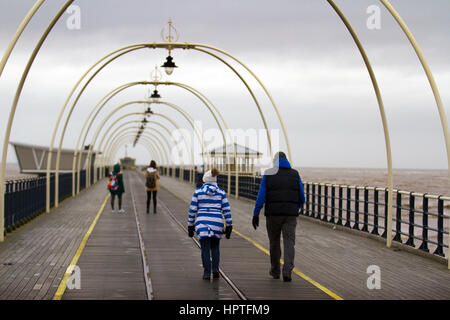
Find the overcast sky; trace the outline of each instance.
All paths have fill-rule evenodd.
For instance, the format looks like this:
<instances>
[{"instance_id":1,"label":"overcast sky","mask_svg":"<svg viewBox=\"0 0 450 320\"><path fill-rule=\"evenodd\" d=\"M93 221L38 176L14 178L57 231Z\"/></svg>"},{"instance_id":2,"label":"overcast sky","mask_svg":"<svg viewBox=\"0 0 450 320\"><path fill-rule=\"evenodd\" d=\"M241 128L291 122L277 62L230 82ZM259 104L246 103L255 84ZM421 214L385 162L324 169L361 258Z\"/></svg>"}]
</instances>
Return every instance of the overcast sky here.
<instances>
[{"instance_id":1,"label":"overcast sky","mask_svg":"<svg viewBox=\"0 0 450 320\"><path fill-rule=\"evenodd\" d=\"M331 6L325 0L255 1L219 0L166 1L134 0L82 0L73 2L80 8L81 27L72 31L66 24L73 16L69 13L64 14L46 41L35 61L23 91L15 117L11 137L11 141L48 145L60 109L73 86L86 69L102 56L120 47L137 43L161 41L160 33L170 17L180 34L179 41L207 44L223 49L246 63L263 82L277 103L287 128L295 166L316 167L357 167L386 168L384 137L377 102L367 71L352 39ZM338 4L348 17L362 41L373 65L384 100L391 136L394 168L448 169L443 134L434 98L423 70L409 42L388 12L377 0L336 0ZM242 82L227 67L207 55L191 50L175 50L172 54L178 67L170 77L164 75L163 80L185 83L201 91L220 109L231 128L261 130L262 124L256 106ZM448 118L450 102L450 0L392 0L391 2L407 23L421 47L434 74ZM108 91L127 82L150 79L150 70L164 62L168 51L147 49L133 52L118 59L98 75L83 95L70 121L63 147L73 149L87 114ZM34 17L16 46L0 80L0 104L2 111L0 134L3 141L7 117L21 73L32 50L49 21L64 1L48 0ZM1 0L0 5L0 53L4 52L20 22L34 2L29 0ZM203 123L203 129L215 127L214 120L197 98L176 87L159 87L163 100L179 105ZM271 129L281 129L276 115L263 91L243 69L239 69L255 92ZM99 120L119 104L132 100L143 100L149 87L138 86L125 91L111 100L100 115ZM371 30L367 26L367 8L373 4L380 8L380 29ZM128 148L130 156L136 156L139 162L148 162L149 156L144 147ZM189 124L173 111L156 105L154 111L170 115L185 128ZM143 111L144 105L134 105L118 115L134 110ZM16 162L16 156L10 147L8 162ZM280 148L285 150L282 135Z\"/></svg>"}]
</instances>

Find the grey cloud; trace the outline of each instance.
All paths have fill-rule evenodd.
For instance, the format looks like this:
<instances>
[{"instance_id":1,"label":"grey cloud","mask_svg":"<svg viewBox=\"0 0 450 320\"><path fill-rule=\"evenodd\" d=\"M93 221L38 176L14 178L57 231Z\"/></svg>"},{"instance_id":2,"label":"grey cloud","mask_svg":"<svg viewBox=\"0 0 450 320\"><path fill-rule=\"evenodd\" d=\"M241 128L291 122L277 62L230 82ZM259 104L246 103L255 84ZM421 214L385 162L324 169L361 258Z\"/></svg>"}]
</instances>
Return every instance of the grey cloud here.
<instances>
[{"instance_id":1,"label":"grey cloud","mask_svg":"<svg viewBox=\"0 0 450 320\"><path fill-rule=\"evenodd\" d=\"M56 115L48 113L60 106L72 85L86 68L102 55L121 46L139 42L160 40L159 32L170 16L181 33L180 41L207 43L225 49L248 63L262 79L269 87L286 119L291 140L296 142L294 152L299 163L327 165L339 164L376 166L384 164L383 139L378 118L376 101L362 60L344 26L326 1L308 0L277 1L154 1L85 0L74 2L81 7L82 29L73 31L64 26L68 15L64 15L46 42L36 61L17 114L18 119L31 124L30 130L36 133L32 139L48 144L50 128L39 128L39 124L46 121L53 122ZM407 95L409 82L415 84L414 77L424 77L418 61L402 32L382 6L382 29L374 32L366 28L366 7L380 2L371 0L336 0L351 21L366 47L383 91L395 142L397 164L401 166L445 167L445 158L441 153L441 130L436 116L428 113L427 108L436 109L425 79L422 89L414 94L424 96L416 101ZM432 69L438 76L445 106L449 106L448 77L442 76L450 72L449 2L445 0L425 1L396 0L391 2L404 17L425 53ZM220 66L210 70L197 69L190 65L203 63L208 67L213 66L212 60L191 52L188 56L179 51L176 58L182 67L171 77L175 80L183 79L202 89L225 110L225 117L235 127L262 126L251 99L239 83L223 88L232 78ZM107 90L126 81L146 78L153 65L161 63L166 53L162 51L145 52L141 51L123 58L102 73L87 91L80 103L80 110L88 110ZM64 2L47 1L24 34L1 81L1 106L8 106L15 89L12 72L21 68L48 19ZM0 49L5 48L17 26L34 1L0 1L0 16L2 23L0 34ZM408 133L423 143L428 137L433 142L428 145L430 156L407 157L408 151L401 139ZM211 120L193 100L175 91L164 88L164 93L178 104L187 104L197 116L212 126ZM330 67L328 76L321 79L316 73L302 77L302 66L321 69ZM268 121L274 128L279 125L266 100L263 107L268 113ZM137 89L125 94L116 102L143 95L144 90ZM51 84L51 80L38 81L47 74L54 75L57 82L67 79L67 84L59 83ZM76 131L81 127L82 116L77 114L70 128ZM26 139L28 134L15 125L13 137ZM285 88L279 84L285 77L294 80ZM28 120L29 114L35 114L39 109L42 113ZM73 137L67 137L67 145L74 144ZM220 71L222 83L217 83L217 75ZM375 144L376 148L371 151L368 142ZM297 61L294 67L286 64L290 61ZM339 92L334 86L348 88ZM4 127L3 120L0 126L3 135ZM421 128L418 133L410 128ZM361 76L368 82L361 83ZM362 104L366 109L359 109Z\"/></svg>"}]
</instances>

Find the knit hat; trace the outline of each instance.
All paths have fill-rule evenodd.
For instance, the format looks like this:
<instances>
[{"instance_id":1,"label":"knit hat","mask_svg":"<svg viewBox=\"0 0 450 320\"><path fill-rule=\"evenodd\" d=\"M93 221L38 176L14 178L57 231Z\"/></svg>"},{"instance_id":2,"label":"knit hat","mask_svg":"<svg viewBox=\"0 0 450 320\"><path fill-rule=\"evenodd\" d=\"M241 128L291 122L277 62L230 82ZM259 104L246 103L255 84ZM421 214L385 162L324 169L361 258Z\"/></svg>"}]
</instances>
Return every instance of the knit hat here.
<instances>
[{"instance_id":1,"label":"knit hat","mask_svg":"<svg viewBox=\"0 0 450 320\"><path fill-rule=\"evenodd\" d=\"M208 170L203 176L203 181L204 183L211 182L217 182L217 176L219 173L217 169L215 168L211 169L213 170Z\"/></svg>"}]
</instances>

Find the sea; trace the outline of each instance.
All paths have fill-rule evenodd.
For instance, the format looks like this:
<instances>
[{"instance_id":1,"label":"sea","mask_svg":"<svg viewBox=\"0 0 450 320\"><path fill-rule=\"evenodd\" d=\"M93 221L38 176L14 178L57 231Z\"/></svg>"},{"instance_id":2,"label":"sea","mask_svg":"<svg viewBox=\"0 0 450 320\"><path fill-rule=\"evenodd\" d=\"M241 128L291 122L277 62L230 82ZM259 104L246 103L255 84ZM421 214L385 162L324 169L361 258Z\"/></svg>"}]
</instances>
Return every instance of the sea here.
<instances>
[{"instance_id":1,"label":"sea","mask_svg":"<svg viewBox=\"0 0 450 320\"><path fill-rule=\"evenodd\" d=\"M331 183L335 184L348 185L378 187L384 188L388 186L388 178L387 169L349 168L323 168L297 167L303 182ZM448 170L424 169L394 169L394 188L398 190L439 195L450 196L450 186ZM18 164L8 163L6 167L6 180L22 179L24 178L35 177L35 175L25 174L21 174Z\"/></svg>"}]
</instances>

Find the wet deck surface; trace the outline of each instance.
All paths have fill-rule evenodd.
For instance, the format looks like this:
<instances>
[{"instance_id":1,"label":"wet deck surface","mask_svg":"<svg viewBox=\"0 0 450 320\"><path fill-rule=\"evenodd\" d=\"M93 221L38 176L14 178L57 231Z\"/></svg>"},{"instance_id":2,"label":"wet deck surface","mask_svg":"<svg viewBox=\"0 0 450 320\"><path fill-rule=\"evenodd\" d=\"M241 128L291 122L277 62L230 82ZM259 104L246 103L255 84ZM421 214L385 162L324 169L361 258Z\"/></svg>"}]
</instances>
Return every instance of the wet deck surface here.
<instances>
[{"instance_id":1,"label":"wet deck surface","mask_svg":"<svg viewBox=\"0 0 450 320\"><path fill-rule=\"evenodd\" d=\"M260 228L256 231L251 227L252 201L230 199L235 230L230 239L221 239L221 268L249 299L334 299L322 289L327 289L345 299L450 299L450 274L445 265L406 252L387 249L382 243L342 231L337 231L302 218L298 222L295 268L321 285L321 289L295 274L291 283L272 279L269 275L269 257L264 251L268 244L264 217L260 222ZM126 171L124 175L126 193L123 199L124 214L112 213L108 202L86 244L77 264L80 268L81 289L66 289L62 299L147 299L141 251L135 214L135 208L141 225L143 241L149 266L154 299L191 299L200 300L223 299L239 299L223 278L209 282L202 279L200 250L187 235L186 231L175 222L174 217L185 226L187 222L187 206L194 189L190 184L166 177L161 178L162 189L158 193L158 203L157 214L146 214L145 209L146 196L142 177L139 173ZM73 256L104 201L107 194L105 181L101 181L77 197L64 201L61 206L50 213L42 215L7 236L6 242L0 244L0 299L52 299ZM366 283L368 277L367 270L368 265L377 265L381 268L382 290L368 290ZM131 190L134 196L134 205L130 194Z\"/></svg>"},{"instance_id":2,"label":"wet deck surface","mask_svg":"<svg viewBox=\"0 0 450 320\"><path fill-rule=\"evenodd\" d=\"M296 231L295 266L298 270L345 299L450 299L450 270L447 269L447 265L397 249L387 249L384 243L345 231L333 230L331 225L325 226L307 217L299 217ZM266 249L269 245L265 224L265 217L261 215L259 228L255 231L251 224L254 202L243 199L237 200L229 196L233 219L234 228ZM162 177L162 185L185 201L189 201L195 188L191 184L168 177ZM368 266L379 266L381 273L381 290L368 290L367 281L370 275L367 271Z\"/></svg>"}]
</instances>

